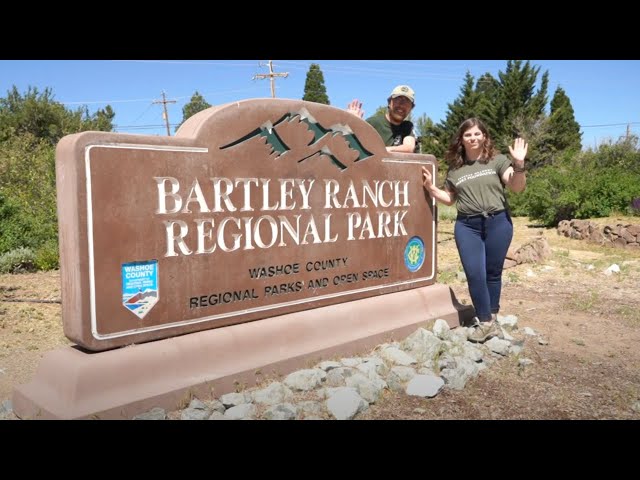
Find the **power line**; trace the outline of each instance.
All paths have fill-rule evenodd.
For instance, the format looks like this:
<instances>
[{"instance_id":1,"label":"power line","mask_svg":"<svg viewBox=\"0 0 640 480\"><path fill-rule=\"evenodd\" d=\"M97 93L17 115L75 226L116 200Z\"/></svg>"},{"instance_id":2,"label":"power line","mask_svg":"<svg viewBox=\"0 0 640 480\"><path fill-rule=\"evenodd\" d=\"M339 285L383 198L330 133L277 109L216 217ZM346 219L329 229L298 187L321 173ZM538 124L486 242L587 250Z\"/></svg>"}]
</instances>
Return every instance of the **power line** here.
<instances>
[{"instance_id":1,"label":"power line","mask_svg":"<svg viewBox=\"0 0 640 480\"><path fill-rule=\"evenodd\" d=\"M620 126L639 124L640 124L640 122L626 122L622 123L605 124L593 125L581 125L581 128L599 127Z\"/></svg>"},{"instance_id":2,"label":"power line","mask_svg":"<svg viewBox=\"0 0 640 480\"><path fill-rule=\"evenodd\" d=\"M349 65L337 65L330 63L326 64L322 69L345 74L376 76L409 74L410 72L387 72L383 69L363 67L363 64L375 64L383 61L354 61ZM142 102L152 101L151 105L163 102L165 127L169 124L166 103L176 103L175 99L168 102L163 96L164 101L151 99L108 100L98 101L81 101L59 102L65 105L84 104L100 104ZM204 62L153 60L125 60L124 62L177 64L199 64L205 66L229 66L244 67L250 65L245 63L240 64L229 62ZM438 76L442 79L456 80L458 76L430 72L432 65L426 65L416 64L418 68L411 72L413 78L425 78ZM269 59L269 74L256 74L253 79L262 79L269 78L271 85L271 96L275 99L275 77L288 77L289 72L273 72L274 61ZM600 128L639 125L640 122L617 122L615 123L603 124L579 125L580 128ZM303 70L308 66L308 62L286 61L277 60L275 65L285 65L296 70ZM252 88L210 92L203 95L210 96L241 92L245 90L251 90L257 87ZM414 66L414 62L393 62L394 65ZM122 128L153 128L151 127L130 125ZM189 98L188 95L173 98L181 100ZM148 110L139 115L133 123L137 122ZM453 64L450 68L456 68Z\"/></svg>"},{"instance_id":3,"label":"power line","mask_svg":"<svg viewBox=\"0 0 640 480\"><path fill-rule=\"evenodd\" d=\"M326 64L322 66L323 72L336 72L346 74L365 74L369 76L395 77L402 76L405 78L426 79L458 80L465 77L462 75L444 74L428 72L424 72L424 67L419 67L422 69L409 72L403 71L391 71L383 69L368 68L347 66L341 66L330 64ZM281 61L277 63L285 64L290 68L302 70L308 68L309 64L299 62Z\"/></svg>"},{"instance_id":4,"label":"power line","mask_svg":"<svg viewBox=\"0 0 640 480\"><path fill-rule=\"evenodd\" d=\"M82 105L89 104L100 104L121 103L144 102L155 100L152 98L146 98L144 99L117 100L95 101L67 101L69 102L62 101L58 102L64 105L74 105L78 104Z\"/></svg>"},{"instance_id":5,"label":"power line","mask_svg":"<svg viewBox=\"0 0 640 480\"><path fill-rule=\"evenodd\" d=\"M143 99L117 100L83 101L60 101L58 102L64 105L77 105L100 104L125 103L144 102L154 101L154 98L145 98ZM202 94L204 96L226 95L232 93L236 93L254 90L258 87L253 86L248 88L216 91ZM181 100L191 98L192 95L185 95L181 96L174 96L174 99Z\"/></svg>"},{"instance_id":6,"label":"power line","mask_svg":"<svg viewBox=\"0 0 640 480\"><path fill-rule=\"evenodd\" d=\"M212 65L228 67L241 67L254 66L254 63L243 63L221 62L197 61L178 61L156 60L112 60L112 62L146 63L169 64L178 64L199 65L210 66Z\"/></svg>"},{"instance_id":7,"label":"power line","mask_svg":"<svg viewBox=\"0 0 640 480\"><path fill-rule=\"evenodd\" d=\"M113 125L114 132L120 131L120 132L124 131L137 130L149 130L161 128L166 125L160 124L151 124L147 125L121 125L123 126L117 125ZM170 127L175 127L181 125L178 123L169 123Z\"/></svg>"},{"instance_id":8,"label":"power line","mask_svg":"<svg viewBox=\"0 0 640 480\"><path fill-rule=\"evenodd\" d=\"M161 124L148 124L146 125L113 125L114 130L115 129L145 129L160 128L166 125ZM170 126L175 126L179 124L177 124L170 124Z\"/></svg>"}]
</instances>

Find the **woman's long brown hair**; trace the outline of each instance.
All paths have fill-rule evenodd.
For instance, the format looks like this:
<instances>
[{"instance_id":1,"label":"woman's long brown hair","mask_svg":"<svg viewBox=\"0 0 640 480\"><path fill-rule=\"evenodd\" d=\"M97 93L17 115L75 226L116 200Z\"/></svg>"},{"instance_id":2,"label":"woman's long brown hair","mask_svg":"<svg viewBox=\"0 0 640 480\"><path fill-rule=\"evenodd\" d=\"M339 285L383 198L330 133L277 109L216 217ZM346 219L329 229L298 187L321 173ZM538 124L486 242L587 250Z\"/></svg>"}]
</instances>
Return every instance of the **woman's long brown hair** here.
<instances>
[{"instance_id":1,"label":"woman's long brown hair","mask_svg":"<svg viewBox=\"0 0 640 480\"><path fill-rule=\"evenodd\" d=\"M456 134L452 139L447 152L445 158L449 165L449 169L454 170L461 167L465 162L465 151L462 139L465 132L470 129L477 126L483 134L485 139L482 153L478 161L485 164L496 155L495 149L485 124L479 118L469 118L461 124Z\"/></svg>"}]
</instances>

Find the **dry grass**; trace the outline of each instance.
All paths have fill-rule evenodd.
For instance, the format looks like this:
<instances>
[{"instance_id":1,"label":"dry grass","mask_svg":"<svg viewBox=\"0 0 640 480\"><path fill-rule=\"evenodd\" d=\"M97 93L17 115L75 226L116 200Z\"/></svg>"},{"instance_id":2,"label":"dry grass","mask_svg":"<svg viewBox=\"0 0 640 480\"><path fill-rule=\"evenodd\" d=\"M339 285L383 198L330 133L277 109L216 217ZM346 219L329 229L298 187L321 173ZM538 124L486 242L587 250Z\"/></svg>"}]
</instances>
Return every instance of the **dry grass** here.
<instances>
[{"instance_id":1,"label":"dry grass","mask_svg":"<svg viewBox=\"0 0 640 480\"><path fill-rule=\"evenodd\" d=\"M544 235L551 247L552 256L541 265L521 265L505 271L501 313L518 315L520 328L528 325L549 341L549 345L541 345L529 336L520 355L533 360L533 364L523 368L515 356L496 361L461 391L446 390L433 399L425 399L387 392L383 400L363 415L361 419L640 419L640 413L632 408L640 399L640 351L637 347L640 337L640 252L599 246L558 236L555 230L532 226L526 219L516 217L513 246L517 246L540 234ZM453 242L440 242L439 247L439 281L446 280L461 301L470 303L466 284L456 279L455 273L462 269ZM445 238L452 233L452 222L440 222L438 231L439 239ZM639 223L638 219L619 217L598 220L599 224L624 222ZM607 276L602 272L614 262L621 266L621 273Z\"/></svg>"},{"instance_id":2,"label":"dry grass","mask_svg":"<svg viewBox=\"0 0 640 480\"><path fill-rule=\"evenodd\" d=\"M446 390L433 399L424 399L387 392L382 401L370 408L361 418L376 419L640 419L640 414L631 408L640 398L640 302L640 251L602 247L558 236L554 230L536 227L523 218L516 218L513 246L517 246L542 233L550 244L552 256L540 265L521 265L505 271L501 313L518 315L520 327L529 326L544 336L550 344L542 345L528 337L521 355L534 361L533 365L522 368L514 356L495 362L461 391ZM10 397L15 386L30 380L44 352L71 343L63 336L59 304L0 302L0 401ZM0 275L0 297L5 298L60 299L60 281L58 272L17 275ZM438 280L451 286L461 302L470 303L466 284L456 276L461 268L453 237L453 222L441 221L438 227ZM599 224L620 222L639 223L638 219L620 218L598 219ZM621 266L621 273L607 276L602 272L614 262Z\"/></svg>"}]
</instances>

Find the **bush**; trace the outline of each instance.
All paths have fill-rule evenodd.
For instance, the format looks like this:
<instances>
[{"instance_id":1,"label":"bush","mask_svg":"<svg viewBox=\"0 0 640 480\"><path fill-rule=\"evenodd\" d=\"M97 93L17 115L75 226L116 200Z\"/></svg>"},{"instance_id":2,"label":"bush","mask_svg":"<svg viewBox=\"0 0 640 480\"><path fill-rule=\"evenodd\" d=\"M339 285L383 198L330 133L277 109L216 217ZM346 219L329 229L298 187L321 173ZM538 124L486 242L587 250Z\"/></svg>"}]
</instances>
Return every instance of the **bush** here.
<instances>
[{"instance_id":1,"label":"bush","mask_svg":"<svg viewBox=\"0 0 640 480\"><path fill-rule=\"evenodd\" d=\"M19 208L16 203L5 197L5 196L0 190L0 223L2 227L0 230L0 254L5 253L21 246L24 246L23 239L28 238L28 234L29 228L26 221L19 213Z\"/></svg>"},{"instance_id":2,"label":"bush","mask_svg":"<svg viewBox=\"0 0 640 480\"><path fill-rule=\"evenodd\" d=\"M0 225L0 255L24 246L35 251L48 242L57 240L56 184L55 179L55 162L54 147L41 140L28 135L10 137L7 141L0 143Z\"/></svg>"},{"instance_id":3,"label":"bush","mask_svg":"<svg viewBox=\"0 0 640 480\"><path fill-rule=\"evenodd\" d=\"M561 167L547 166L529 175L527 189L519 195L508 194L514 216L525 215L532 219L542 221L545 225L552 226L563 220L597 218L606 217L617 213L632 214L631 200L640 196L640 174L621 167L598 168L588 167L569 169Z\"/></svg>"},{"instance_id":4,"label":"bush","mask_svg":"<svg viewBox=\"0 0 640 480\"><path fill-rule=\"evenodd\" d=\"M21 247L0 255L0 273L22 273L36 270L35 263L35 256L32 249Z\"/></svg>"},{"instance_id":5,"label":"bush","mask_svg":"<svg viewBox=\"0 0 640 480\"><path fill-rule=\"evenodd\" d=\"M48 240L36 251L35 262L36 267L40 270L51 270L59 268L59 249L57 240Z\"/></svg>"}]
</instances>

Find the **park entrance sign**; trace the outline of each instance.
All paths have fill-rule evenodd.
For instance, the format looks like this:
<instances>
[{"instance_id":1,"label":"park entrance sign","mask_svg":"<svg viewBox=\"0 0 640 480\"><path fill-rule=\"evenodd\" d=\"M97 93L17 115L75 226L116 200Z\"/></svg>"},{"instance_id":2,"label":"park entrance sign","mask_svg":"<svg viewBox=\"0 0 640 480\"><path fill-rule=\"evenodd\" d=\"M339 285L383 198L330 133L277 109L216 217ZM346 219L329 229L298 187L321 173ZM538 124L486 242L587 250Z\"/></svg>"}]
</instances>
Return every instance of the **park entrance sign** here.
<instances>
[{"instance_id":1,"label":"park entrance sign","mask_svg":"<svg viewBox=\"0 0 640 480\"><path fill-rule=\"evenodd\" d=\"M367 123L348 112L325 105L295 100L256 99L210 108L189 119L173 138L89 132L63 137L56 152L64 332L70 339L90 350L101 350L251 321L266 321L279 315L431 285L436 275L434 203L425 194L421 182L421 166L426 165L436 174L436 162L431 155L388 154L377 132Z\"/></svg>"}]
</instances>

